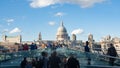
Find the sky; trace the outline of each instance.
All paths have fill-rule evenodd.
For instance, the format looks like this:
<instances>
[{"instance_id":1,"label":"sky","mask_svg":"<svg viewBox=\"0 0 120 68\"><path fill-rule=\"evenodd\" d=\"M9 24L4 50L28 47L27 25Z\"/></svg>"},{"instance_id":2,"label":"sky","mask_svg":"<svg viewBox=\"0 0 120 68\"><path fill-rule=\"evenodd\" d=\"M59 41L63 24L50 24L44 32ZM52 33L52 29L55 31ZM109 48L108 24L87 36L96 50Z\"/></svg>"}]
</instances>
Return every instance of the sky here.
<instances>
[{"instance_id":1,"label":"sky","mask_svg":"<svg viewBox=\"0 0 120 68\"><path fill-rule=\"evenodd\" d=\"M38 33L41 32L42 38L44 40L56 40L56 34L57 30L60 25L61 21L63 21L64 25L65 26L70 37L71 37L72 34L76 34L77 38L77 40L82 40L84 41L88 39L88 35L90 34L94 34L93 35L94 40L98 41L103 37L109 35L110 35L113 37L119 37L120 39L120 0L0 0L0 41L2 36L2 35L7 34L5 35L11 36L22 35L22 40L25 41L30 41L37 40L38 36Z\"/></svg>"}]
</instances>

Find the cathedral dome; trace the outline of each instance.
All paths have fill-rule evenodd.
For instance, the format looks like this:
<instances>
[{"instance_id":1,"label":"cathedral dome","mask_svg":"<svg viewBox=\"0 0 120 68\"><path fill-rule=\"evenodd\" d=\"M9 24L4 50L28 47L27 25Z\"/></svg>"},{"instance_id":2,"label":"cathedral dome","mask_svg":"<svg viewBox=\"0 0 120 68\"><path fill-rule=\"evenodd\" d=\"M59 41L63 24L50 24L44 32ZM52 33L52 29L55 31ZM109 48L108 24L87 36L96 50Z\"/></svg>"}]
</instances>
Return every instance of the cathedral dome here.
<instances>
[{"instance_id":1,"label":"cathedral dome","mask_svg":"<svg viewBox=\"0 0 120 68\"><path fill-rule=\"evenodd\" d=\"M57 31L57 35L60 35L67 34L67 31L63 24L63 21Z\"/></svg>"},{"instance_id":2,"label":"cathedral dome","mask_svg":"<svg viewBox=\"0 0 120 68\"><path fill-rule=\"evenodd\" d=\"M64 26L60 26L58 29L59 32L67 32L65 27Z\"/></svg>"},{"instance_id":3,"label":"cathedral dome","mask_svg":"<svg viewBox=\"0 0 120 68\"><path fill-rule=\"evenodd\" d=\"M57 31L57 32L56 36L58 37L56 37L58 41L59 40L68 40L68 34L66 29L63 24L63 21L60 25L60 26Z\"/></svg>"}]
</instances>

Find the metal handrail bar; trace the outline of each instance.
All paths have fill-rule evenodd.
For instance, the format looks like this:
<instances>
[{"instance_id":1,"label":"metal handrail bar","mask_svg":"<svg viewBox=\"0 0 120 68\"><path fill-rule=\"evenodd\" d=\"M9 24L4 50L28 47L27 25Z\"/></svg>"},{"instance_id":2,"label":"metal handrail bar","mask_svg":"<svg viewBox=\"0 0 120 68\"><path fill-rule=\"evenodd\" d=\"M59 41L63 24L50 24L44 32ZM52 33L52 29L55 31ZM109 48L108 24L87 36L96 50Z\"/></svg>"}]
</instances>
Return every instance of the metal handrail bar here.
<instances>
[{"instance_id":1,"label":"metal handrail bar","mask_svg":"<svg viewBox=\"0 0 120 68\"><path fill-rule=\"evenodd\" d=\"M108 50L108 49L96 48L91 48L94 49L99 49L104 50ZM119 50L117 49L116 51L120 51L120 48Z\"/></svg>"},{"instance_id":2,"label":"metal handrail bar","mask_svg":"<svg viewBox=\"0 0 120 68\"><path fill-rule=\"evenodd\" d=\"M106 57L111 58L119 59L120 61L120 57L115 57L103 54L104 55L100 54L97 54L89 52L91 53L89 54L93 54ZM97 48L95 49L99 49L101 48ZM70 48L73 49L75 48ZM80 50L79 49L79 51L80 51ZM102 52L102 51L101 50L101 52Z\"/></svg>"}]
</instances>

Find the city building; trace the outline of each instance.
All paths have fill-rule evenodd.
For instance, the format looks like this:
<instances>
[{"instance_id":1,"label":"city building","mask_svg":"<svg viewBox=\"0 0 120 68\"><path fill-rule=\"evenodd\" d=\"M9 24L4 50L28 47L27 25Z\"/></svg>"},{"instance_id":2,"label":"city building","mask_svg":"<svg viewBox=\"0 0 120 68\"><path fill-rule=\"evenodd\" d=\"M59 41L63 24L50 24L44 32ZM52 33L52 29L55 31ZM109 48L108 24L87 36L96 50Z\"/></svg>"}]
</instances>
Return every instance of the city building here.
<instances>
[{"instance_id":1,"label":"city building","mask_svg":"<svg viewBox=\"0 0 120 68\"><path fill-rule=\"evenodd\" d=\"M42 40L41 32L39 32L38 39L38 41Z\"/></svg>"},{"instance_id":2,"label":"city building","mask_svg":"<svg viewBox=\"0 0 120 68\"><path fill-rule=\"evenodd\" d=\"M90 34L88 36L88 40L91 50L93 48L94 42L93 36L94 35Z\"/></svg>"},{"instance_id":3,"label":"city building","mask_svg":"<svg viewBox=\"0 0 120 68\"><path fill-rule=\"evenodd\" d=\"M2 42L7 43L21 43L22 42L22 38L21 35L14 36L10 36L4 35L2 37Z\"/></svg>"},{"instance_id":4,"label":"city building","mask_svg":"<svg viewBox=\"0 0 120 68\"><path fill-rule=\"evenodd\" d=\"M108 48L109 48L109 44L112 43L116 49L118 54L120 54L120 38L116 37L111 38L111 36L109 35L104 37L103 37L101 41L100 40L101 49L104 50L102 51L106 53Z\"/></svg>"},{"instance_id":5,"label":"city building","mask_svg":"<svg viewBox=\"0 0 120 68\"><path fill-rule=\"evenodd\" d=\"M74 34L72 34L72 39L70 40L75 41L76 41L76 35Z\"/></svg>"}]
</instances>

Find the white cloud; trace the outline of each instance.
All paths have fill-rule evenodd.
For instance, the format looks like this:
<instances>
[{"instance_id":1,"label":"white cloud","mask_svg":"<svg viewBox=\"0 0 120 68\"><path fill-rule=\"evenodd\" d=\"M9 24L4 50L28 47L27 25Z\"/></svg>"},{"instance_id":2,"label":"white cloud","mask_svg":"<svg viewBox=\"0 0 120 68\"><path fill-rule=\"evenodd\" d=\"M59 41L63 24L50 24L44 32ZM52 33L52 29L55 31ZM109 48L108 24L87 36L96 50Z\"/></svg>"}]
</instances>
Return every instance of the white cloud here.
<instances>
[{"instance_id":1,"label":"white cloud","mask_svg":"<svg viewBox=\"0 0 120 68\"><path fill-rule=\"evenodd\" d=\"M53 9L60 7L55 5L50 7L52 8Z\"/></svg>"},{"instance_id":2,"label":"white cloud","mask_svg":"<svg viewBox=\"0 0 120 68\"><path fill-rule=\"evenodd\" d=\"M101 3L107 0L32 0L32 2L30 4L31 7L36 8L41 8L53 5L58 4L63 4L67 3L71 4L75 4L79 5L83 8L87 8L92 6L97 3Z\"/></svg>"},{"instance_id":3,"label":"white cloud","mask_svg":"<svg viewBox=\"0 0 120 68\"><path fill-rule=\"evenodd\" d=\"M5 21L9 23L14 22L14 19L8 19Z\"/></svg>"},{"instance_id":4,"label":"white cloud","mask_svg":"<svg viewBox=\"0 0 120 68\"><path fill-rule=\"evenodd\" d=\"M16 27L17 28L15 28L8 33L12 33L10 34L20 32L22 31L20 29Z\"/></svg>"},{"instance_id":5,"label":"white cloud","mask_svg":"<svg viewBox=\"0 0 120 68\"><path fill-rule=\"evenodd\" d=\"M10 30L6 29L2 30L5 31L6 31L6 32Z\"/></svg>"},{"instance_id":6,"label":"white cloud","mask_svg":"<svg viewBox=\"0 0 120 68\"><path fill-rule=\"evenodd\" d=\"M50 21L49 24L49 25L54 26L55 24L55 22L54 21Z\"/></svg>"},{"instance_id":7,"label":"white cloud","mask_svg":"<svg viewBox=\"0 0 120 68\"><path fill-rule=\"evenodd\" d=\"M62 12L58 12L54 15L56 16L60 16L60 17L64 15L64 13Z\"/></svg>"},{"instance_id":8,"label":"white cloud","mask_svg":"<svg viewBox=\"0 0 120 68\"><path fill-rule=\"evenodd\" d=\"M82 34L84 32L83 29L76 29L72 31L71 34L77 34L75 35L79 34Z\"/></svg>"},{"instance_id":9,"label":"white cloud","mask_svg":"<svg viewBox=\"0 0 120 68\"><path fill-rule=\"evenodd\" d=\"M14 19L6 19L7 24L9 25L14 22Z\"/></svg>"},{"instance_id":10,"label":"white cloud","mask_svg":"<svg viewBox=\"0 0 120 68\"><path fill-rule=\"evenodd\" d=\"M5 33L9 31L8 29L5 29L1 32L4 33Z\"/></svg>"}]
</instances>

